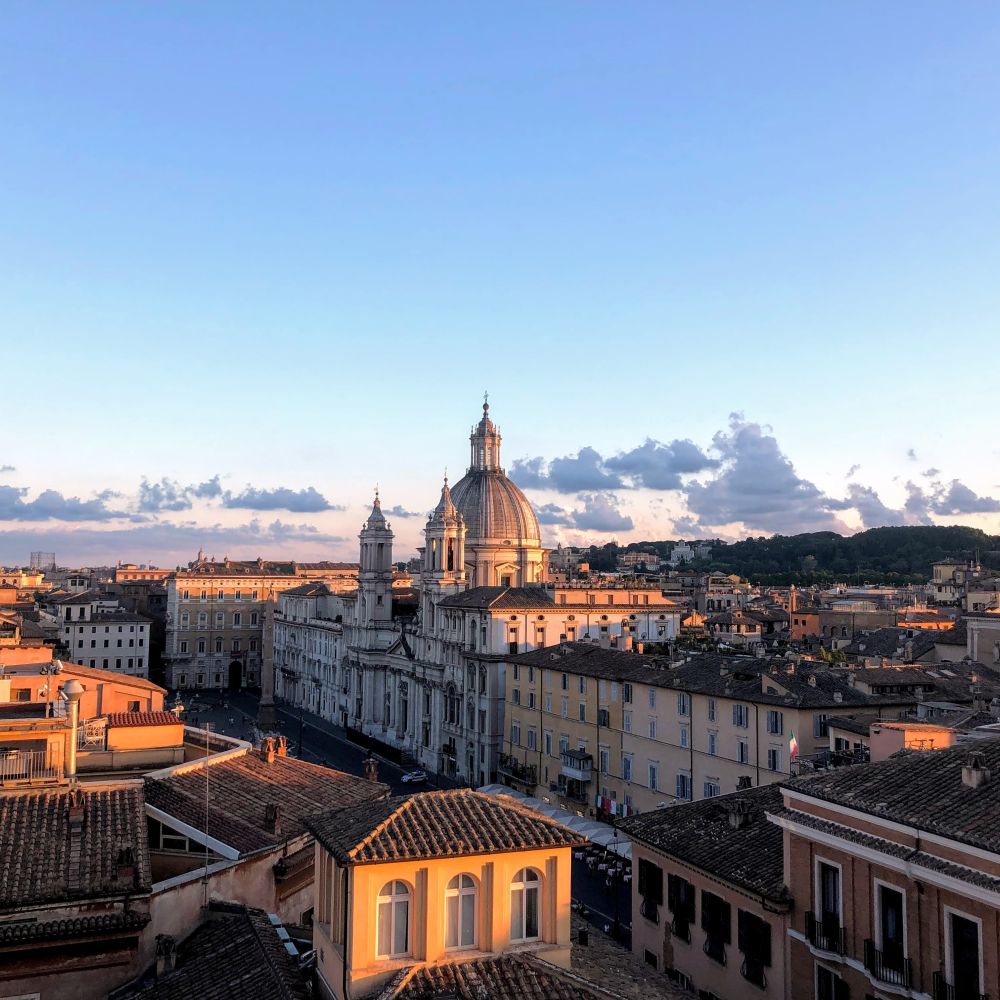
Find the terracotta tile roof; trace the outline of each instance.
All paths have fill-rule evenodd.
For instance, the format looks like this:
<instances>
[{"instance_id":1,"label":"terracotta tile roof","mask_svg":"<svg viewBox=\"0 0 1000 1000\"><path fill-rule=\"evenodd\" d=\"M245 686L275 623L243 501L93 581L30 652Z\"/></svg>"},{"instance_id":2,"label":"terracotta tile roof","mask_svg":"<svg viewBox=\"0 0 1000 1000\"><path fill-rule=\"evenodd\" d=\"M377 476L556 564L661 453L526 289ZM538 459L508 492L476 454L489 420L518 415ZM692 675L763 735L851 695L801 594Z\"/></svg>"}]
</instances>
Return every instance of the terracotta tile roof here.
<instances>
[{"instance_id":1,"label":"terracotta tile roof","mask_svg":"<svg viewBox=\"0 0 1000 1000\"><path fill-rule=\"evenodd\" d=\"M107 717L107 728L148 726L183 725L183 721L173 712L159 711L155 712L136 712L110 713Z\"/></svg>"},{"instance_id":2,"label":"terracotta tile roof","mask_svg":"<svg viewBox=\"0 0 1000 1000\"><path fill-rule=\"evenodd\" d=\"M933 639L935 644L939 645L943 644L948 645L967 646L967 635L968 631L966 619L962 618L957 621L949 630L935 632Z\"/></svg>"},{"instance_id":3,"label":"terracotta tile roof","mask_svg":"<svg viewBox=\"0 0 1000 1000\"><path fill-rule=\"evenodd\" d=\"M786 787L802 794L913 827L993 852L1000 850L1000 739L986 739L935 751L915 751L898 755L884 761L841 768L781 783ZM961 775L971 750L981 753L993 777L975 790L963 784Z\"/></svg>"},{"instance_id":4,"label":"terracotta tile roof","mask_svg":"<svg viewBox=\"0 0 1000 1000\"><path fill-rule=\"evenodd\" d=\"M397 797L348 809L336 810L313 818L306 824L321 843L343 864L364 864L410 859L518 851L549 847L564 847L583 842L580 837L562 825L505 800L503 796L492 796L469 790L442 790Z\"/></svg>"},{"instance_id":5,"label":"terracotta tile roof","mask_svg":"<svg viewBox=\"0 0 1000 1000\"><path fill-rule=\"evenodd\" d=\"M207 834L244 854L272 845L305 832L304 819L327 810L355 805L388 795L388 786L290 757L277 757L269 764L256 749L246 753L210 763L208 778L210 806ZM146 800L151 805L199 830L205 830L205 772L203 763L167 775L146 779ZM266 807L276 803L280 809L280 831L269 831L265 822Z\"/></svg>"},{"instance_id":6,"label":"terracotta tile roof","mask_svg":"<svg viewBox=\"0 0 1000 1000\"><path fill-rule=\"evenodd\" d=\"M639 814L621 821L620 829L635 841L649 846L687 865L740 888L785 903L782 831L767 819L766 813L780 807L782 799L779 785L773 784ZM746 809L745 825L737 828L731 824L731 812Z\"/></svg>"},{"instance_id":7,"label":"terracotta tile roof","mask_svg":"<svg viewBox=\"0 0 1000 1000\"><path fill-rule=\"evenodd\" d=\"M179 946L174 971L156 979L150 973L138 982L115 991L110 995L115 1000L146 998L151 1000L304 1000L311 996L306 977L299 971L297 959L289 954L263 910L213 904L213 918L204 923ZM219 915L222 910L230 910L225 916Z\"/></svg>"},{"instance_id":8,"label":"terracotta tile roof","mask_svg":"<svg viewBox=\"0 0 1000 1000\"><path fill-rule=\"evenodd\" d=\"M528 955L507 955L490 958L451 962L408 969L380 994L378 1000L429 1000L436 997L464 1000L593 1000L613 995L598 988L592 988L582 980L546 963L533 960Z\"/></svg>"},{"instance_id":9,"label":"terracotta tile roof","mask_svg":"<svg viewBox=\"0 0 1000 1000\"><path fill-rule=\"evenodd\" d=\"M61 672L66 678L75 677L82 681L93 680L108 683L115 683L124 687L132 687L155 691L167 695L167 690L143 678L126 675L116 671L87 667L71 661L62 660L63 668Z\"/></svg>"},{"instance_id":10,"label":"terracotta tile roof","mask_svg":"<svg viewBox=\"0 0 1000 1000\"><path fill-rule=\"evenodd\" d=\"M133 910L128 911L45 921L22 921L11 923L0 923L0 946L6 946L47 941L142 930L149 922L150 914Z\"/></svg>"},{"instance_id":11,"label":"terracotta tile roof","mask_svg":"<svg viewBox=\"0 0 1000 1000\"><path fill-rule=\"evenodd\" d=\"M80 788L76 794L67 789L6 792L0 796L0 909L38 903L148 891L151 884L143 795L141 785ZM125 847L131 848L134 859L134 874L118 877L118 852ZM82 826L73 829L69 814L72 794L81 795L84 805Z\"/></svg>"}]
</instances>

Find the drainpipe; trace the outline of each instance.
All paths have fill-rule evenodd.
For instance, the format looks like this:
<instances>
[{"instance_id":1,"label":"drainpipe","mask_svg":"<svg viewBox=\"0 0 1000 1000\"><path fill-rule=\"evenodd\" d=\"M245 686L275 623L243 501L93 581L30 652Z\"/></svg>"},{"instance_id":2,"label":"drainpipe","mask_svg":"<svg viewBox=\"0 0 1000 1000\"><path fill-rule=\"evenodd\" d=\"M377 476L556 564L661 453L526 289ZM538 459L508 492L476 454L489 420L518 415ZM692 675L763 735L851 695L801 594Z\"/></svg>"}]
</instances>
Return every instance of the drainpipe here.
<instances>
[{"instance_id":1,"label":"drainpipe","mask_svg":"<svg viewBox=\"0 0 1000 1000\"><path fill-rule=\"evenodd\" d=\"M76 782L76 765L79 719L79 703L84 691L83 685L75 678L70 680L64 685L62 690L69 704L69 714L70 728L68 752L66 756L66 775L70 782Z\"/></svg>"}]
</instances>

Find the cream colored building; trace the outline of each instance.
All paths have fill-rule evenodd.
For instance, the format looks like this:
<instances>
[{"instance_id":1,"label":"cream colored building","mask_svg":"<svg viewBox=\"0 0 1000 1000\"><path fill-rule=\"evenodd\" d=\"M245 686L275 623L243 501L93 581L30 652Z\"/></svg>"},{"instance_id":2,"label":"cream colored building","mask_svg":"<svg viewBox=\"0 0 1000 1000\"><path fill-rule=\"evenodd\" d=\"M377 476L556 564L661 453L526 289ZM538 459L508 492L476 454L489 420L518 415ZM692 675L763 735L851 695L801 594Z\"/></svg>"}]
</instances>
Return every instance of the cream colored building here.
<instances>
[{"instance_id":1,"label":"cream colored building","mask_svg":"<svg viewBox=\"0 0 1000 1000\"><path fill-rule=\"evenodd\" d=\"M357 569L356 564L279 562L265 561L208 560L202 552L187 570L178 571L167 580L167 618L164 663L168 687L180 689L256 687L261 683L262 647L266 603L287 590L311 580L327 583L334 592L356 587Z\"/></svg>"},{"instance_id":2,"label":"cream colored building","mask_svg":"<svg viewBox=\"0 0 1000 1000\"><path fill-rule=\"evenodd\" d=\"M580 841L569 829L498 796L457 790L423 793L324 814L307 822L316 839L316 899L314 935L320 996L341 999L376 995L391 982L421 969L445 969L456 964L529 951L555 967L570 968L570 914L571 848Z\"/></svg>"},{"instance_id":3,"label":"cream colored building","mask_svg":"<svg viewBox=\"0 0 1000 1000\"><path fill-rule=\"evenodd\" d=\"M695 655L672 667L667 660L580 642L566 642L508 658L506 666L506 727L499 774L503 782L574 811L602 817L628 815L676 802L704 798L785 779L792 773L792 736L802 758L829 748L826 718L853 708L871 707L874 715L893 719L914 700L910 695L872 696L851 685L848 678L818 665L810 669L744 656Z\"/></svg>"}]
</instances>

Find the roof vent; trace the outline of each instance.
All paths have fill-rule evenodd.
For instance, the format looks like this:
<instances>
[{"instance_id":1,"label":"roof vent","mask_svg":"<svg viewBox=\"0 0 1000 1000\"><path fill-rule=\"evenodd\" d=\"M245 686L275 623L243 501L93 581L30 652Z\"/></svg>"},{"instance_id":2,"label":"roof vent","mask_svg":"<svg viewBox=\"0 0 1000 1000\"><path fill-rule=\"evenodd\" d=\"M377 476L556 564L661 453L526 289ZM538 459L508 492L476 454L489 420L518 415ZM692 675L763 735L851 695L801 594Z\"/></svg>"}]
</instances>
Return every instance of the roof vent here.
<instances>
[{"instance_id":1,"label":"roof vent","mask_svg":"<svg viewBox=\"0 0 1000 1000\"><path fill-rule=\"evenodd\" d=\"M280 806L276 803L270 802L265 805L264 825L266 832L273 834L281 834Z\"/></svg>"},{"instance_id":2,"label":"roof vent","mask_svg":"<svg viewBox=\"0 0 1000 1000\"><path fill-rule=\"evenodd\" d=\"M989 782L991 772L986 766L985 755L980 751L971 751L962 770L962 783L968 787L975 789Z\"/></svg>"}]
</instances>

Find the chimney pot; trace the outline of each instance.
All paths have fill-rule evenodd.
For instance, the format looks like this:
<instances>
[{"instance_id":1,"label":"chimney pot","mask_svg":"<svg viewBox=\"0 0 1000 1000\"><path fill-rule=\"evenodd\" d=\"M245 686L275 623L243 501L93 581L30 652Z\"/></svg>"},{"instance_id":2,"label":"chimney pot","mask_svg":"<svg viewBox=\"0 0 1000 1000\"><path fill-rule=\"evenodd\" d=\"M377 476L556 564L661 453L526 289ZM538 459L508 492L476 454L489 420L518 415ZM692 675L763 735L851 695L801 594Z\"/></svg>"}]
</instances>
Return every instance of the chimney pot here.
<instances>
[{"instance_id":1,"label":"chimney pot","mask_svg":"<svg viewBox=\"0 0 1000 1000\"><path fill-rule=\"evenodd\" d=\"M283 735L279 735L276 740L276 755L279 757L287 757L287 738Z\"/></svg>"},{"instance_id":2,"label":"chimney pot","mask_svg":"<svg viewBox=\"0 0 1000 1000\"><path fill-rule=\"evenodd\" d=\"M265 762L269 764L273 763L276 755L275 741L273 737L265 737L262 742L261 755Z\"/></svg>"}]
</instances>

